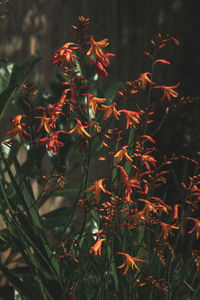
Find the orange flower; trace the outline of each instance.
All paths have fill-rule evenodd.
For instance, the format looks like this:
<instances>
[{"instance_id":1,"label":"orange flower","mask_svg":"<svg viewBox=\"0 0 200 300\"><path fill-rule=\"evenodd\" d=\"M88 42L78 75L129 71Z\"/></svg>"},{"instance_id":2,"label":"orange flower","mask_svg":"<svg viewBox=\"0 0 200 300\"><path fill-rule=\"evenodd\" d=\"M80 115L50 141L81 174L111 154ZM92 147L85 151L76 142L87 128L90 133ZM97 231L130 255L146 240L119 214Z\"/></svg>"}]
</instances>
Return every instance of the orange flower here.
<instances>
[{"instance_id":1,"label":"orange flower","mask_svg":"<svg viewBox=\"0 0 200 300\"><path fill-rule=\"evenodd\" d=\"M22 142L24 142L24 135L29 136L31 135L29 134L24 130L22 126L26 125L20 121L23 119L21 118L26 116L22 115L18 115L14 117L12 121L12 124L14 128L11 130L5 133L5 135L7 135L11 137L12 139L18 134L21 141Z\"/></svg>"},{"instance_id":2,"label":"orange flower","mask_svg":"<svg viewBox=\"0 0 200 300\"><path fill-rule=\"evenodd\" d=\"M101 248L102 242L106 240L107 239L100 239L90 248L89 252L90 254L95 256L97 255L101 255Z\"/></svg>"},{"instance_id":3,"label":"orange flower","mask_svg":"<svg viewBox=\"0 0 200 300\"><path fill-rule=\"evenodd\" d=\"M91 56L94 52L98 58L101 59L103 58L105 61L104 56L105 56L104 53L101 48L104 48L108 46L109 44L108 39L104 39L98 42L95 41L93 36L91 34L89 44L91 45L89 50L88 50L86 54L87 56ZM104 61L103 63L106 67L109 63L109 60L105 65Z\"/></svg>"},{"instance_id":4,"label":"orange flower","mask_svg":"<svg viewBox=\"0 0 200 300\"><path fill-rule=\"evenodd\" d=\"M80 120L76 118L73 119L75 119L77 123L71 130L66 133L69 134L70 134L74 132L74 131L83 138L86 137L83 135L85 135L90 138L91 138L91 135L83 128L87 128L87 126L83 126Z\"/></svg>"},{"instance_id":5,"label":"orange flower","mask_svg":"<svg viewBox=\"0 0 200 300\"><path fill-rule=\"evenodd\" d=\"M139 76L138 80L142 89L145 90L146 88L146 83L148 82L153 85L155 85L155 83L147 77L149 76L147 75L151 75L151 73L149 72L144 73L140 74L140 78Z\"/></svg>"},{"instance_id":6,"label":"orange flower","mask_svg":"<svg viewBox=\"0 0 200 300\"><path fill-rule=\"evenodd\" d=\"M178 207L182 207L181 206L180 204L175 204L173 210L173 214L172 221L174 221L178 222L179 217L178 214Z\"/></svg>"},{"instance_id":7,"label":"orange flower","mask_svg":"<svg viewBox=\"0 0 200 300\"><path fill-rule=\"evenodd\" d=\"M59 148L64 146L64 143L60 141L59 140L59 136L58 138L59 133L67 133L64 131L57 131L55 132L48 137L44 138L37 140L39 139L34 140L34 142L39 141L41 145L47 145L48 149L48 151L50 151L56 153L59 151Z\"/></svg>"},{"instance_id":8,"label":"orange flower","mask_svg":"<svg viewBox=\"0 0 200 300\"><path fill-rule=\"evenodd\" d=\"M76 65L74 59L75 58L79 59L78 58L77 56L73 54L73 50L79 48L76 44L72 43L65 43L64 45L55 52L52 61L51 59L52 64L57 64L64 68L66 65L66 64L70 62L76 67Z\"/></svg>"},{"instance_id":9,"label":"orange flower","mask_svg":"<svg viewBox=\"0 0 200 300\"><path fill-rule=\"evenodd\" d=\"M45 130L48 134L51 130L51 127L49 121L50 121L50 117L47 117L47 114L44 112L42 116L37 116L33 118L40 119L41 119L41 122L37 130L35 131L38 132L42 129L43 126Z\"/></svg>"},{"instance_id":10,"label":"orange flower","mask_svg":"<svg viewBox=\"0 0 200 300\"><path fill-rule=\"evenodd\" d=\"M156 204L150 202L150 201L143 199L137 199L137 201L141 201L145 203L144 212L145 210L147 218L149 217L149 213L152 211L153 213L157 214L158 206L157 208Z\"/></svg>"},{"instance_id":11,"label":"orange flower","mask_svg":"<svg viewBox=\"0 0 200 300\"><path fill-rule=\"evenodd\" d=\"M126 150L126 148L129 146L124 146L114 154L114 157L117 157L116 162L118 163L122 161L123 157L128 161L131 162L133 161L129 155L128 154Z\"/></svg>"},{"instance_id":12,"label":"orange flower","mask_svg":"<svg viewBox=\"0 0 200 300\"><path fill-rule=\"evenodd\" d=\"M132 269L132 271L134 266L138 271L140 271L139 267L135 264L138 263L145 263L148 261L144 260L143 260L139 258L143 256L141 255L137 257L133 257L126 253L120 252L116 252L116 254L122 255L126 258L123 264L117 267L120 269L124 267L125 267L125 269L123 273L123 275L127 275L126 274L130 266Z\"/></svg>"},{"instance_id":13,"label":"orange flower","mask_svg":"<svg viewBox=\"0 0 200 300\"><path fill-rule=\"evenodd\" d=\"M97 73L103 77L107 77L108 75L108 73L104 67L105 66L107 66L107 64L109 61L109 57L112 57L116 55L112 53L110 53L104 52L104 57L103 62L101 58L101 62L97 57L93 60L91 61L94 63ZM106 64L102 63L105 62L106 62Z\"/></svg>"},{"instance_id":14,"label":"orange flower","mask_svg":"<svg viewBox=\"0 0 200 300\"><path fill-rule=\"evenodd\" d=\"M126 186L124 194L124 200L129 203L132 203L131 197L130 197L132 193L132 187L135 188L142 190L141 189L140 182L137 178L137 174L136 174L132 177L129 178L128 175L125 170L122 166L117 165L118 168L120 168L121 177L121 181L117 183L116 187L121 184L125 184Z\"/></svg>"},{"instance_id":15,"label":"orange flower","mask_svg":"<svg viewBox=\"0 0 200 300\"><path fill-rule=\"evenodd\" d=\"M179 83L175 84L177 85L171 86L155 86L152 88L158 88L163 90L163 95L160 100L161 101L162 101L166 98L167 98L169 102L171 100L171 96L175 98L179 97L178 96L178 91L177 93L174 89L178 87L181 84Z\"/></svg>"},{"instance_id":16,"label":"orange flower","mask_svg":"<svg viewBox=\"0 0 200 300\"><path fill-rule=\"evenodd\" d=\"M105 179L98 179L100 180L95 180L93 185L89 188L84 191L87 193L93 192L95 193L93 199L97 200L98 202L100 199L100 195L102 190L104 193L111 194L110 192L105 189L102 183Z\"/></svg>"},{"instance_id":17,"label":"orange flower","mask_svg":"<svg viewBox=\"0 0 200 300\"><path fill-rule=\"evenodd\" d=\"M130 126L132 128L136 128L135 125L135 124L139 124L141 112L130 111L126 110L120 110L119 113L121 113L121 112L125 114L126 120L127 121L126 128L127 130Z\"/></svg>"},{"instance_id":18,"label":"orange flower","mask_svg":"<svg viewBox=\"0 0 200 300\"><path fill-rule=\"evenodd\" d=\"M177 226L172 225L162 222L160 222L161 228L160 238L162 235L165 241L168 237L170 233L170 235L174 235L172 233L172 229L178 230L180 228Z\"/></svg>"},{"instance_id":19,"label":"orange flower","mask_svg":"<svg viewBox=\"0 0 200 300\"><path fill-rule=\"evenodd\" d=\"M105 52L101 49L107 47L109 44L108 39L104 39L98 42L95 41L93 36L91 34L89 44L90 44L90 48L85 55L90 56L93 54L97 55L96 56L96 58L91 61L94 63L98 75L102 75L104 77L108 76L108 74L105 68L103 67L107 67L110 63L108 58L116 55L114 54L106 52Z\"/></svg>"},{"instance_id":20,"label":"orange flower","mask_svg":"<svg viewBox=\"0 0 200 300\"><path fill-rule=\"evenodd\" d=\"M86 107L91 107L92 110L94 114L96 114L97 106L98 108L97 104L100 103L104 103L106 100L106 98L98 98L94 95L90 94L87 94L87 97L88 101ZM83 95L85 95L84 93Z\"/></svg>"},{"instance_id":21,"label":"orange flower","mask_svg":"<svg viewBox=\"0 0 200 300\"><path fill-rule=\"evenodd\" d=\"M150 171L151 169L150 164L152 164L155 168L156 166L156 162L157 162L155 158L154 157L147 154L148 153L150 152L146 152L146 154L142 154L138 153L139 154L135 154L133 155L141 158L141 162L146 166L146 169Z\"/></svg>"},{"instance_id":22,"label":"orange flower","mask_svg":"<svg viewBox=\"0 0 200 300\"><path fill-rule=\"evenodd\" d=\"M190 234L196 230L196 239L199 239L200 235L200 220L199 220L195 218L187 217L188 218L184 218L187 219L192 220L195 224L193 228L188 233Z\"/></svg>"},{"instance_id":23,"label":"orange flower","mask_svg":"<svg viewBox=\"0 0 200 300\"><path fill-rule=\"evenodd\" d=\"M106 105L101 105L101 106L100 110L105 111L105 113L103 117L103 121L104 120L108 119L111 115L112 114L114 115L115 119L119 120L119 118L120 112L116 110L116 104L114 101L112 104L108 106Z\"/></svg>"}]
</instances>

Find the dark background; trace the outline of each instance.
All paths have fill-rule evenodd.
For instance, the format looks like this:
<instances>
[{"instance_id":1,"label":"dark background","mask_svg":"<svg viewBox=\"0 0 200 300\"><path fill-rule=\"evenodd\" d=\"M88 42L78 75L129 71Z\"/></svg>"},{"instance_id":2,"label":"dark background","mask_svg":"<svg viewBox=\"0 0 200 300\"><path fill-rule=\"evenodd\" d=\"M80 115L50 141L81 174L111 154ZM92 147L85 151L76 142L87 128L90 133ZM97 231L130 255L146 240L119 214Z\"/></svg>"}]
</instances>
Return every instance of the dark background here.
<instances>
[{"instance_id":1,"label":"dark background","mask_svg":"<svg viewBox=\"0 0 200 300\"><path fill-rule=\"evenodd\" d=\"M178 82L182 83L179 89L180 95L196 97L200 95L199 73L200 57L200 22L198 6L199 1L195 0L190 1L186 0L103 0L99 1L91 0L11 0L7 6L9 13L7 18L0 23L0 57L6 57L15 62L23 62L29 55L37 53L43 58L35 69L33 78L34 84L47 86L53 70L49 61L54 51L67 41L74 41L70 34L72 30L71 25L76 24L77 16L82 15L90 18L93 31L97 41L108 37L110 42L109 51L115 53L116 57L112 59L109 71L109 78L104 79L104 82L134 80L142 73L151 70L150 60L143 55L150 45L149 40L155 37L158 32L171 34L180 41L180 48L170 45L162 53L164 59L168 59L172 62L172 66L161 66L158 80L166 85L173 85ZM175 112L170 115L167 123L163 125L161 132L158 136L161 147L166 153L179 152L189 153L198 150L199 144L199 104L191 104L180 108L179 112Z\"/></svg>"}]
</instances>

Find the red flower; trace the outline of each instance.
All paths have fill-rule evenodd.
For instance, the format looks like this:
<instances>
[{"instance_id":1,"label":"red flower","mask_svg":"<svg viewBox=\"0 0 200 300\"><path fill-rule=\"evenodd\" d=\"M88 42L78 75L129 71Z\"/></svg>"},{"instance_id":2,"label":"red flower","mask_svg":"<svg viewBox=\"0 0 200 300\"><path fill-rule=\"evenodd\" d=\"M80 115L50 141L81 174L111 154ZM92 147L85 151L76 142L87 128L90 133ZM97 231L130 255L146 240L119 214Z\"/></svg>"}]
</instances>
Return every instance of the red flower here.
<instances>
[{"instance_id":1,"label":"red flower","mask_svg":"<svg viewBox=\"0 0 200 300\"><path fill-rule=\"evenodd\" d=\"M170 235L174 235L172 233L172 229L178 230L180 228L177 226L172 225L162 222L160 222L161 228L160 238L162 235L165 241L168 237L170 233Z\"/></svg>"},{"instance_id":2,"label":"red flower","mask_svg":"<svg viewBox=\"0 0 200 300\"><path fill-rule=\"evenodd\" d=\"M112 104L108 106L106 105L101 105L101 106L100 110L105 111L105 113L103 117L103 121L104 120L108 119L111 115L112 114L114 115L115 119L119 120L119 118L120 112L116 110L116 104L114 101Z\"/></svg>"},{"instance_id":3,"label":"red flower","mask_svg":"<svg viewBox=\"0 0 200 300\"><path fill-rule=\"evenodd\" d=\"M76 65L74 59L75 58L79 59L78 58L74 53L73 55L73 50L79 48L76 44L72 43L65 43L64 45L55 52L52 61L51 59L52 64L57 64L64 68L66 65L66 64L70 62L76 67Z\"/></svg>"},{"instance_id":4,"label":"red flower","mask_svg":"<svg viewBox=\"0 0 200 300\"><path fill-rule=\"evenodd\" d=\"M87 193L93 192L95 193L93 199L97 200L98 202L100 199L100 195L102 190L104 193L111 194L110 192L106 190L102 183L105 179L98 179L100 180L95 180L93 185L84 191Z\"/></svg>"},{"instance_id":5,"label":"red flower","mask_svg":"<svg viewBox=\"0 0 200 300\"><path fill-rule=\"evenodd\" d=\"M96 55L99 59L104 58L104 53L102 49L100 48L104 48L108 46L109 44L108 39L104 39L98 42L95 41L93 36L91 34L89 44L91 45L89 50L88 50L86 54L87 56L91 56L93 53L96 54Z\"/></svg>"},{"instance_id":6,"label":"red flower","mask_svg":"<svg viewBox=\"0 0 200 300\"><path fill-rule=\"evenodd\" d=\"M40 139L39 140L40 144L43 145L47 145L48 149L48 151L50 151L56 153L59 151L60 147L63 147L64 145L64 143L60 141L59 142L59 138L58 136L60 132L65 133L67 132L63 131L59 130L61 131L57 131L52 134L48 137ZM34 141L34 142L38 141L38 139Z\"/></svg>"},{"instance_id":7,"label":"red flower","mask_svg":"<svg viewBox=\"0 0 200 300\"><path fill-rule=\"evenodd\" d=\"M11 130L5 133L5 135L7 135L11 137L12 138L13 138L17 135L19 135L19 137L22 143L23 141L24 143L24 135L29 136L31 135L29 134L24 130L22 126L26 125L20 121L23 119L21 118L26 116L22 115L17 115L17 116L13 118L12 123L12 124L14 128Z\"/></svg>"},{"instance_id":8,"label":"red flower","mask_svg":"<svg viewBox=\"0 0 200 300\"><path fill-rule=\"evenodd\" d=\"M90 249L89 252L90 254L95 256L97 255L101 255L101 248L102 242L106 240L107 239L102 239L98 240Z\"/></svg>"},{"instance_id":9,"label":"red flower","mask_svg":"<svg viewBox=\"0 0 200 300\"><path fill-rule=\"evenodd\" d=\"M88 56L92 56L90 55L95 54L96 56L96 58L91 61L95 64L95 67L98 74L104 77L108 76L108 74L105 68L103 67L107 67L110 64L109 59L109 57L113 57L116 54L105 52L101 49L104 48L108 46L109 44L108 39L105 39L98 42L95 41L93 36L91 34L89 44L91 45L90 48L86 54Z\"/></svg>"},{"instance_id":10,"label":"red flower","mask_svg":"<svg viewBox=\"0 0 200 300\"><path fill-rule=\"evenodd\" d=\"M128 154L126 150L126 148L129 146L124 146L114 154L114 157L117 157L116 162L117 163L121 162L124 157L127 161L131 162L133 161L132 159Z\"/></svg>"},{"instance_id":11,"label":"red flower","mask_svg":"<svg viewBox=\"0 0 200 300\"><path fill-rule=\"evenodd\" d=\"M76 120L76 124L72 129L67 132L67 134L70 134L74 132L75 130L77 134L82 136L82 138L86 137L83 135L85 135L90 138L91 138L91 135L83 128L87 128L89 126L83 126L80 120L76 118L73 118Z\"/></svg>"},{"instance_id":12,"label":"red flower","mask_svg":"<svg viewBox=\"0 0 200 300\"><path fill-rule=\"evenodd\" d=\"M118 112L122 113L121 112L125 114L126 120L127 121L126 128L127 130L130 126L132 128L136 128L135 125L138 124L139 124L141 112L138 112L126 110L121 110Z\"/></svg>"},{"instance_id":13,"label":"red flower","mask_svg":"<svg viewBox=\"0 0 200 300\"><path fill-rule=\"evenodd\" d=\"M150 78L147 76L152 74L149 72L144 73L140 74L140 78L139 76L138 80L142 89L145 90L146 88L146 86L147 82L148 82L153 85L155 85L155 84L152 80L148 79Z\"/></svg>"},{"instance_id":14,"label":"red flower","mask_svg":"<svg viewBox=\"0 0 200 300\"><path fill-rule=\"evenodd\" d=\"M184 218L187 219L192 220L195 224L193 228L188 233L190 234L196 230L196 239L199 239L200 235L200 220L199 220L195 218L187 217L188 218Z\"/></svg>"},{"instance_id":15,"label":"red flower","mask_svg":"<svg viewBox=\"0 0 200 300\"><path fill-rule=\"evenodd\" d=\"M171 86L155 86L152 88L158 88L163 90L163 95L160 100L161 101L162 101L166 98L167 98L169 102L171 99L171 97L177 98L178 96L178 91L177 93L174 89L178 87L181 84L179 83L175 84L177 85Z\"/></svg>"},{"instance_id":16,"label":"red flower","mask_svg":"<svg viewBox=\"0 0 200 300\"><path fill-rule=\"evenodd\" d=\"M98 107L97 104L100 103L104 103L106 100L106 98L98 98L94 95L87 93L89 94L84 94L82 95L87 95L87 103L86 107L91 107L92 110L95 115L96 113L96 111Z\"/></svg>"},{"instance_id":17,"label":"red flower","mask_svg":"<svg viewBox=\"0 0 200 300\"><path fill-rule=\"evenodd\" d=\"M125 260L123 264L117 267L120 268L118 269L125 267L125 269L123 275L126 275L127 272L129 267L130 267L133 269L134 266L138 271L140 271L139 267L136 265L136 261L138 263L145 263L148 261L144 260L143 260L139 258L143 256L141 255L137 257L133 257L126 253L120 252L116 252L116 254L117 254L125 256Z\"/></svg>"}]
</instances>

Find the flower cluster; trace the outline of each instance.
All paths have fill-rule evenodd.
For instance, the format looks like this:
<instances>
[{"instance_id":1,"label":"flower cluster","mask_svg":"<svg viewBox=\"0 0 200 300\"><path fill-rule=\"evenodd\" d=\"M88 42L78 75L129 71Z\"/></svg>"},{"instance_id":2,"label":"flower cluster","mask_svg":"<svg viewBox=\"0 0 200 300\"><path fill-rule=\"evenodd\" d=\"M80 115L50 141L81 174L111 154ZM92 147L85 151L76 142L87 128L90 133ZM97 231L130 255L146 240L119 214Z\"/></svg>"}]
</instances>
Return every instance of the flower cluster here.
<instances>
[{"instance_id":1,"label":"flower cluster","mask_svg":"<svg viewBox=\"0 0 200 300\"><path fill-rule=\"evenodd\" d=\"M110 45L107 38L97 41L89 28L90 20L79 16L79 25L73 26L75 42L67 42L54 53L51 63L62 69L61 93L54 103L47 106L35 105L33 100L29 116L22 114L15 117L12 121L13 129L5 134L13 139L18 135L22 144L25 139L46 147L48 151L59 156L60 150L66 146L65 142L66 138L76 150L80 161L82 173L82 180L75 205L83 210L85 218L80 234L76 241L76 248L63 252L58 259L73 257L71 252L79 253L79 259L73 258L75 262L85 265L81 256L82 239L86 236L89 240L87 252L91 260L106 257L104 264L108 269L104 274L109 274L115 259L117 263L117 269L124 268L123 275L129 276L130 270L136 273L137 286L145 286L148 281L162 290L169 291L163 278L159 283L149 277L142 284L137 274L143 270L138 265L148 268L152 253L157 252L158 262L165 266L167 258L162 249L168 243L168 249L172 249L170 242L177 234L183 230L183 223L194 224L191 230L187 231L190 235L195 231L196 239L200 239L200 221L195 215L183 217L183 205L179 201L167 199L167 194L161 191L165 189L170 171L168 167L175 159L161 161L157 153L157 144L149 126L155 121L154 113L157 106L163 106L167 114L173 101L182 102L177 90L180 84L165 85L156 81L152 76L160 64L171 65L169 61L159 57L160 50L170 41L178 44L177 40L169 35L165 36L159 34L155 40L150 40L153 47L153 53L144 52L152 61L153 72L143 72L135 81L127 81L122 88L116 90L114 98L110 99L95 88L94 74L104 78L108 76L107 68L110 64L110 59L116 55L104 50ZM199 174L189 178L188 186L182 182L182 187L187 195L186 204L191 205L193 214L199 209L200 195L200 181ZM105 169L106 175L93 178L89 176L91 170L92 150L100 169ZM142 106L139 96L149 94L146 105ZM160 89L161 93L152 103L150 95ZM118 255L123 256L125 260L122 264L118 265ZM91 233L93 229L91 223L97 227L97 233ZM128 105L128 110L126 106L130 98L135 100ZM107 254L103 255L103 248L107 249ZM87 268L82 267L86 275ZM92 67L92 75L88 76ZM94 236L98 237L94 243Z\"/></svg>"}]
</instances>

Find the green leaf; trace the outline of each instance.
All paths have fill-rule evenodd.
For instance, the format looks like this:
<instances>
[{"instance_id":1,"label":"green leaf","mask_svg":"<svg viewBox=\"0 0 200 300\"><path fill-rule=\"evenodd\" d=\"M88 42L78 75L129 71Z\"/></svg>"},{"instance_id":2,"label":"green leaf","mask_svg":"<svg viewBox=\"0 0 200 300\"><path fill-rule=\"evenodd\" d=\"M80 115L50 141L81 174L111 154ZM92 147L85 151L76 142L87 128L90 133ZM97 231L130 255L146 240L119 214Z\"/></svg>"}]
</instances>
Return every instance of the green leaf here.
<instances>
[{"instance_id":1,"label":"green leaf","mask_svg":"<svg viewBox=\"0 0 200 300\"><path fill-rule=\"evenodd\" d=\"M30 299L32 299L30 295L30 292L29 287L28 287L25 285L23 283L20 279L15 276L13 272L8 269L0 262L0 269L7 278L21 295L25 296L27 300Z\"/></svg>"},{"instance_id":2,"label":"green leaf","mask_svg":"<svg viewBox=\"0 0 200 300\"><path fill-rule=\"evenodd\" d=\"M64 207L57 209L53 211L42 216L42 220L45 228L50 229L50 228L54 228L60 226L64 226L66 222L66 219L71 215L72 209L71 207Z\"/></svg>"},{"instance_id":3,"label":"green leaf","mask_svg":"<svg viewBox=\"0 0 200 300\"><path fill-rule=\"evenodd\" d=\"M125 86L124 82L119 81L114 83L109 86L105 93L105 96L107 100L107 102L109 105L113 102L114 98L116 98L118 97L118 91L124 88ZM116 99L115 99L115 100L116 103Z\"/></svg>"},{"instance_id":4,"label":"green leaf","mask_svg":"<svg viewBox=\"0 0 200 300\"><path fill-rule=\"evenodd\" d=\"M66 185L62 188L57 189L53 194L56 196L71 196L76 197L76 196L78 192L80 187L80 183L78 182L74 182L76 183L72 183L64 184Z\"/></svg>"},{"instance_id":5,"label":"green leaf","mask_svg":"<svg viewBox=\"0 0 200 300\"><path fill-rule=\"evenodd\" d=\"M8 87L1 93L0 94L0 100L1 98L0 105L0 119L2 118L5 112L8 105L12 99L16 97L20 90L22 85L26 80L31 71L35 65L41 58L37 55L33 55L27 59L22 65L14 65L11 76L9 74L10 78L10 81ZM6 82L6 78L3 82L5 88ZM11 65L10 68L11 70Z\"/></svg>"},{"instance_id":6,"label":"green leaf","mask_svg":"<svg viewBox=\"0 0 200 300\"><path fill-rule=\"evenodd\" d=\"M14 66L14 63L10 62L9 62L5 59L1 59L0 62L0 94L5 90L6 90L9 84L13 70Z\"/></svg>"}]
</instances>

